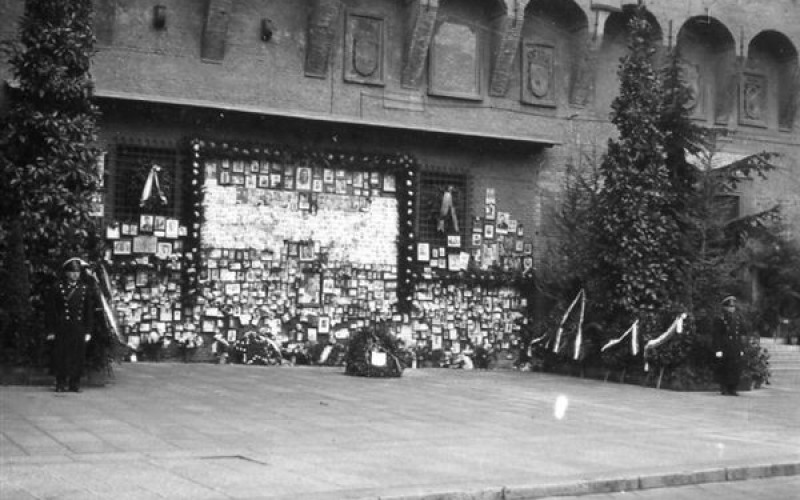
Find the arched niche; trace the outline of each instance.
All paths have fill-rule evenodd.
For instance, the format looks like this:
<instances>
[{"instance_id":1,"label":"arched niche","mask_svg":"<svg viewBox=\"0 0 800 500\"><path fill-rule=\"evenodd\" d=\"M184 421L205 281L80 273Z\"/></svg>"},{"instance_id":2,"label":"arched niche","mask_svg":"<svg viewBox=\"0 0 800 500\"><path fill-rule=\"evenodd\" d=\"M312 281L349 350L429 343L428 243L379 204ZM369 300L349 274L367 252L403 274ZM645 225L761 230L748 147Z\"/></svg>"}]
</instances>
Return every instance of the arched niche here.
<instances>
[{"instance_id":1,"label":"arched niche","mask_svg":"<svg viewBox=\"0 0 800 500\"><path fill-rule=\"evenodd\" d=\"M800 90L800 71L798 67L798 51L787 36L777 31L768 30L760 33L753 38L749 44L747 54L747 60L743 71L740 89L740 99L739 118L741 124L778 128L782 130L791 130L794 126Z\"/></svg>"},{"instance_id":2,"label":"arched niche","mask_svg":"<svg viewBox=\"0 0 800 500\"><path fill-rule=\"evenodd\" d=\"M492 19L507 9L505 0L439 0L437 14L429 51L428 74L428 92L432 95L478 100L483 98L487 85L490 56L488 49L491 42Z\"/></svg>"},{"instance_id":3,"label":"arched niche","mask_svg":"<svg viewBox=\"0 0 800 500\"><path fill-rule=\"evenodd\" d=\"M521 102L528 104L545 107L554 107L566 105L569 101L574 86L579 85L578 75L588 33L588 19L585 12L572 0L531 0L525 11L525 18L521 38Z\"/></svg>"},{"instance_id":4,"label":"arched niche","mask_svg":"<svg viewBox=\"0 0 800 500\"><path fill-rule=\"evenodd\" d=\"M595 108L602 113L610 110L611 104L619 93L619 83L618 70L621 60L628 52L630 29L630 22L637 7L633 5L625 5L621 11L610 14L605 23L603 39L597 54L597 67L595 101ZM663 42L663 33L661 27L653 14L645 9L645 18L651 27L651 37L655 45L660 48ZM654 64L658 64L660 59L658 51L654 58Z\"/></svg>"},{"instance_id":5,"label":"arched niche","mask_svg":"<svg viewBox=\"0 0 800 500\"><path fill-rule=\"evenodd\" d=\"M688 19L681 27L676 38L676 47L683 66L683 74L686 82L693 93L693 99L690 105L690 113L693 118L719 125L728 125L737 100L737 63L734 38L728 28L715 18L707 16L699 16Z\"/></svg>"}]
</instances>

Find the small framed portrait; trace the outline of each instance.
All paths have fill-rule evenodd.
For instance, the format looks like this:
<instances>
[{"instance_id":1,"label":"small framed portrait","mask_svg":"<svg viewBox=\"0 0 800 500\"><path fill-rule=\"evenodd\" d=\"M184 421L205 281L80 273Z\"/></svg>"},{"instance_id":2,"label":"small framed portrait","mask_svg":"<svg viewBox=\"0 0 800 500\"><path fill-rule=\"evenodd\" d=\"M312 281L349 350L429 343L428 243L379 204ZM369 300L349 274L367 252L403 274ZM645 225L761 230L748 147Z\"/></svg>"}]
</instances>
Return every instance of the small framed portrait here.
<instances>
[{"instance_id":1,"label":"small framed portrait","mask_svg":"<svg viewBox=\"0 0 800 500\"><path fill-rule=\"evenodd\" d=\"M279 189L283 187L282 184L282 175L283 174L274 172L270 174L270 186L275 189Z\"/></svg>"},{"instance_id":2,"label":"small framed portrait","mask_svg":"<svg viewBox=\"0 0 800 500\"><path fill-rule=\"evenodd\" d=\"M496 203L496 192L495 188L487 188L486 190L485 203L488 204L495 205Z\"/></svg>"},{"instance_id":3,"label":"small framed portrait","mask_svg":"<svg viewBox=\"0 0 800 500\"><path fill-rule=\"evenodd\" d=\"M315 251L314 244L312 243L299 244L299 259L302 261L310 261L314 260L316 256Z\"/></svg>"},{"instance_id":4,"label":"small framed portrait","mask_svg":"<svg viewBox=\"0 0 800 500\"><path fill-rule=\"evenodd\" d=\"M335 179L334 170L330 168L324 168L323 171L323 182L326 184L333 184Z\"/></svg>"},{"instance_id":5,"label":"small framed portrait","mask_svg":"<svg viewBox=\"0 0 800 500\"><path fill-rule=\"evenodd\" d=\"M258 175L248 175L246 176L245 177L245 187L249 189L255 189L257 186Z\"/></svg>"},{"instance_id":6,"label":"small framed portrait","mask_svg":"<svg viewBox=\"0 0 800 500\"><path fill-rule=\"evenodd\" d=\"M253 174L259 174L260 172L260 165L258 160L251 160L250 163L250 173Z\"/></svg>"},{"instance_id":7,"label":"small framed portrait","mask_svg":"<svg viewBox=\"0 0 800 500\"><path fill-rule=\"evenodd\" d=\"M322 193L324 188L323 180L321 179L314 178L312 181L312 191L316 193Z\"/></svg>"},{"instance_id":8,"label":"small framed portrait","mask_svg":"<svg viewBox=\"0 0 800 500\"><path fill-rule=\"evenodd\" d=\"M421 262L426 262L430 261L430 244L426 242L417 242L417 260Z\"/></svg>"},{"instance_id":9,"label":"small framed portrait","mask_svg":"<svg viewBox=\"0 0 800 500\"><path fill-rule=\"evenodd\" d=\"M381 174L378 172L371 172L370 175L369 179L370 185L374 187L378 187L381 186Z\"/></svg>"},{"instance_id":10,"label":"small framed portrait","mask_svg":"<svg viewBox=\"0 0 800 500\"><path fill-rule=\"evenodd\" d=\"M383 191L388 193L392 193L396 192L396 188L395 175L391 174L385 174L383 177Z\"/></svg>"},{"instance_id":11,"label":"small framed portrait","mask_svg":"<svg viewBox=\"0 0 800 500\"><path fill-rule=\"evenodd\" d=\"M219 173L219 179L218 181L219 185L230 185L231 183L231 174L229 170L221 170Z\"/></svg>"},{"instance_id":12,"label":"small framed portrait","mask_svg":"<svg viewBox=\"0 0 800 500\"><path fill-rule=\"evenodd\" d=\"M221 169L228 170L229 170L231 166L231 161L227 158L223 158L219 163Z\"/></svg>"},{"instance_id":13,"label":"small framed portrait","mask_svg":"<svg viewBox=\"0 0 800 500\"><path fill-rule=\"evenodd\" d=\"M259 175L257 179L257 187L260 188L269 188L270 186L270 176L268 175Z\"/></svg>"},{"instance_id":14,"label":"small framed portrait","mask_svg":"<svg viewBox=\"0 0 800 500\"><path fill-rule=\"evenodd\" d=\"M312 168L305 166L297 167L296 172L296 189L300 191L310 191L312 186Z\"/></svg>"},{"instance_id":15,"label":"small framed portrait","mask_svg":"<svg viewBox=\"0 0 800 500\"><path fill-rule=\"evenodd\" d=\"M156 257L160 259L165 259L169 258L172 253L173 249L171 242L159 242L157 245Z\"/></svg>"},{"instance_id":16,"label":"small framed portrait","mask_svg":"<svg viewBox=\"0 0 800 500\"><path fill-rule=\"evenodd\" d=\"M318 333L324 333L326 334L330 332L330 316L320 316L318 320Z\"/></svg>"},{"instance_id":17,"label":"small framed portrait","mask_svg":"<svg viewBox=\"0 0 800 500\"><path fill-rule=\"evenodd\" d=\"M447 238L447 244L448 248L460 248L461 246L461 239L460 235L448 235Z\"/></svg>"},{"instance_id":18,"label":"small framed portrait","mask_svg":"<svg viewBox=\"0 0 800 500\"><path fill-rule=\"evenodd\" d=\"M233 173L231 176L231 184L235 185L236 186L241 186L245 185L245 175L242 173Z\"/></svg>"},{"instance_id":19,"label":"small framed portrait","mask_svg":"<svg viewBox=\"0 0 800 500\"><path fill-rule=\"evenodd\" d=\"M298 257L299 255L298 243L290 242L289 241L287 252L290 257Z\"/></svg>"},{"instance_id":20,"label":"small framed portrait","mask_svg":"<svg viewBox=\"0 0 800 500\"><path fill-rule=\"evenodd\" d=\"M137 270L135 277L135 287L143 287L147 286L149 280L149 276L146 270Z\"/></svg>"},{"instance_id":21,"label":"small framed portrait","mask_svg":"<svg viewBox=\"0 0 800 500\"><path fill-rule=\"evenodd\" d=\"M122 239L114 241L113 246L113 251L114 255L131 255L132 251L132 241L128 239Z\"/></svg>"},{"instance_id":22,"label":"small framed portrait","mask_svg":"<svg viewBox=\"0 0 800 500\"><path fill-rule=\"evenodd\" d=\"M270 173L270 162L269 162L265 160L261 160L259 163L259 173L263 175L269 175Z\"/></svg>"},{"instance_id":23,"label":"small framed portrait","mask_svg":"<svg viewBox=\"0 0 800 500\"><path fill-rule=\"evenodd\" d=\"M532 254L532 243L528 242L525 242L523 246L523 253L528 254Z\"/></svg>"},{"instance_id":24,"label":"small framed portrait","mask_svg":"<svg viewBox=\"0 0 800 500\"><path fill-rule=\"evenodd\" d=\"M509 233L509 224L510 214L506 212L498 212L497 215L496 234L504 235Z\"/></svg>"},{"instance_id":25,"label":"small framed portrait","mask_svg":"<svg viewBox=\"0 0 800 500\"><path fill-rule=\"evenodd\" d=\"M121 235L124 236L129 236L131 233L131 224L127 223L122 223L121 226Z\"/></svg>"},{"instance_id":26,"label":"small framed portrait","mask_svg":"<svg viewBox=\"0 0 800 500\"><path fill-rule=\"evenodd\" d=\"M296 185L295 173L296 173L294 166L285 166L284 171L283 180L284 188L290 190L294 190Z\"/></svg>"},{"instance_id":27,"label":"small framed portrait","mask_svg":"<svg viewBox=\"0 0 800 500\"><path fill-rule=\"evenodd\" d=\"M485 219L490 220L495 220L496 216L496 205L487 203L485 206L485 211L484 215Z\"/></svg>"},{"instance_id":28,"label":"small framed portrait","mask_svg":"<svg viewBox=\"0 0 800 500\"><path fill-rule=\"evenodd\" d=\"M180 225L178 219L168 218L165 223L165 237L168 238L175 239L179 237L179 229Z\"/></svg>"},{"instance_id":29,"label":"small framed portrait","mask_svg":"<svg viewBox=\"0 0 800 500\"><path fill-rule=\"evenodd\" d=\"M166 233L166 216L155 216L154 219L153 233L157 236L164 237Z\"/></svg>"},{"instance_id":30,"label":"small framed portrait","mask_svg":"<svg viewBox=\"0 0 800 500\"><path fill-rule=\"evenodd\" d=\"M319 307L321 304L322 293L321 280L321 274L313 272L302 273L302 277L297 296L297 305L301 307Z\"/></svg>"},{"instance_id":31,"label":"small framed portrait","mask_svg":"<svg viewBox=\"0 0 800 500\"><path fill-rule=\"evenodd\" d=\"M244 173L245 171L245 162L242 160L234 160L232 163L232 171L235 173Z\"/></svg>"},{"instance_id":32,"label":"small framed portrait","mask_svg":"<svg viewBox=\"0 0 800 500\"><path fill-rule=\"evenodd\" d=\"M119 239L121 235L121 230L120 223L116 222L109 224L106 228L106 239L113 240Z\"/></svg>"},{"instance_id":33,"label":"small framed portrait","mask_svg":"<svg viewBox=\"0 0 800 500\"><path fill-rule=\"evenodd\" d=\"M510 219L506 222L508 222L508 233L514 235L516 235L518 225L518 221L514 219Z\"/></svg>"},{"instance_id":34,"label":"small framed portrait","mask_svg":"<svg viewBox=\"0 0 800 500\"><path fill-rule=\"evenodd\" d=\"M524 224L518 223L516 229L516 234L518 237L522 237L524 236L524 232L523 225Z\"/></svg>"},{"instance_id":35,"label":"small framed portrait","mask_svg":"<svg viewBox=\"0 0 800 500\"><path fill-rule=\"evenodd\" d=\"M472 246L474 247L478 247L482 244L483 234L481 233L472 233Z\"/></svg>"},{"instance_id":36,"label":"small framed portrait","mask_svg":"<svg viewBox=\"0 0 800 500\"><path fill-rule=\"evenodd\" d=\"M154 228L154 215L146 215L144 214L140 216L139 227L139 233L152 233Z\"/></svg>"},{"instance_id":37,"label":"small framed portrait","mask_svg":"<svg viewBox=\"0 0 800 500\"><path fill-rule=\"evenodd\" d=\"M306 211L310 210L310 193L304 192L299 192L298 195L298 209L301 210Z\"/></svg>"},{"instance_id":38,"label":"small framed portrait","mask_svg":"<svg viewBox=\"0 0 800 500\"><path fill-rule=\"evenodd\" d=\"M492 224L485 224L484 227L484 234L483 232L484 239L493 239L495 235L495 226Z\"/></svg>"}]
</instances>

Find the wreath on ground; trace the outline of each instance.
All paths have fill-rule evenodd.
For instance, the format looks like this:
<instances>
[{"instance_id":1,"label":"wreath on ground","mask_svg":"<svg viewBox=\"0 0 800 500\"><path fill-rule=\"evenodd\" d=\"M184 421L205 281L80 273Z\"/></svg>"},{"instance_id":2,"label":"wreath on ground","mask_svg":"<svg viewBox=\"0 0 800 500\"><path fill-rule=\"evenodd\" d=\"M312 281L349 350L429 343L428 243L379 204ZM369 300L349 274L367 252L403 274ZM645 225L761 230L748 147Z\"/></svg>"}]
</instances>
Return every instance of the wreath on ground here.
<instances>
[{"instance_id":1,"label":"wreath on ground","mask_svg":"<svg viewBox=\"0 0 800 500\"><path fill-rule=\"evenodd\" d=\"M370 377L400 377L404 368L401 358L401 354L397 339L387 331L385 327L380 325L376 327L365 328L357 332L350 341L346 358L346 374L350 375Z\"/></svg>"}]
</instances>

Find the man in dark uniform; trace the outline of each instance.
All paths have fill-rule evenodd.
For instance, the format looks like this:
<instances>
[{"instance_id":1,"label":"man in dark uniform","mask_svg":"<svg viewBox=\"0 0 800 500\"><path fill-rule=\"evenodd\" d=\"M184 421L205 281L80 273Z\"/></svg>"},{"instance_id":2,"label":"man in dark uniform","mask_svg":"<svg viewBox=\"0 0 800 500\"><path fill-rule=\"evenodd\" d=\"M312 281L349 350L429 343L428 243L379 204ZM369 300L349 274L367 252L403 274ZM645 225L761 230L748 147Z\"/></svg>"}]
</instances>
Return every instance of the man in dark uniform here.
<instances>
[{"instance_id":1,"label":"man in dark uniform","mask_svg":"<svg viewBox=\"0 0 800 500\"><path fill-rule=\"evenodd\" d=\"M77 258L71 258L61 266L65 277L53 287L48 297L46 321L49 337L54 340L51 369L56 379L56 392L79 392L85 358L86 344L91 337L95 313L94 296L90 287L82 278L83 261Z\"/></svg>"},{"instance_id":2,"label":"man in dark uniform","mask_svg":"<svg viewBox=\"0 0 800 500\"><path fill-rule=\"evenodd\" d=\"M743 353L742 337L746 335L746 328L740 314L736 311L737 299L733 296L729 296L722 300L722 313L714 320L712 333L713 337L713 347L717 363L717 375L721 390L721 394L736 396L740 378Z\"/></svg>"}]
</instances>

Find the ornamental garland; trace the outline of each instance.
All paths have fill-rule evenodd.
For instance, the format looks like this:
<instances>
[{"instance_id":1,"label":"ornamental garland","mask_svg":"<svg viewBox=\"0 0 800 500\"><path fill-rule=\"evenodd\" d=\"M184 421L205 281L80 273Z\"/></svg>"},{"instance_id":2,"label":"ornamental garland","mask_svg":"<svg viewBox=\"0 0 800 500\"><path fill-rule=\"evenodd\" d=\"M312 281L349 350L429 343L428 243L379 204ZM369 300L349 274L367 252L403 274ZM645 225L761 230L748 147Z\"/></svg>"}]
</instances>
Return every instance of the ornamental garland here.
<instances>
[{"instance_id":1,"label":"ornamental garland","mask_svg":"<svg viewBox=\"0 0 800 500\"><path fill-rule=\"evenodd\" d=\"M302 164L327 168L351 170L374 170L391 173L395 176L398 217L397 268L398 272L397 297L397 308L400 313L410 313L417 277L414 272L416 261L416 238L414 231L416 184L419 167L415 158L407 154L369 154L336 150L313 150L307 147L295 148L283 145L259 145L248 143L218 142L196 138L191 141L192 207L189 216L189 230L186 254L187 298L189 306L195 306L202 300L199 296L199 271L202 256L200 230L204 221L204 209L205 161L217 155L232 159L254 159L287 164Z\"/></svg>"}]
</instances>

